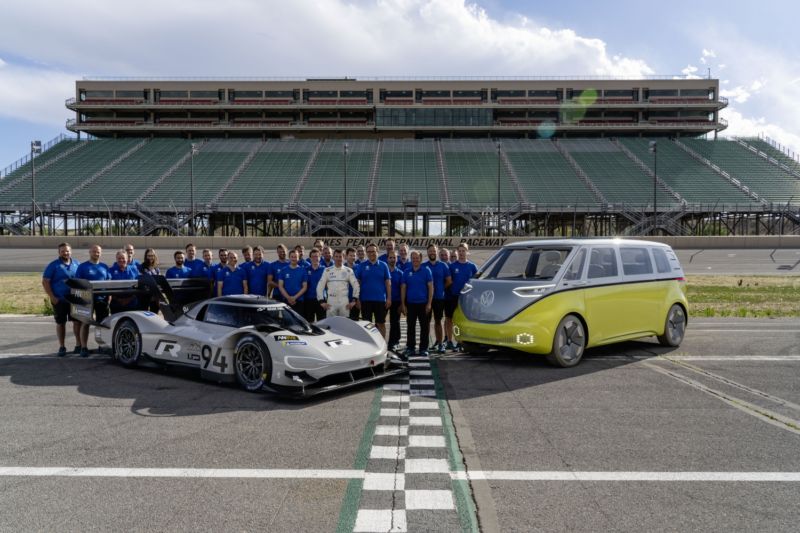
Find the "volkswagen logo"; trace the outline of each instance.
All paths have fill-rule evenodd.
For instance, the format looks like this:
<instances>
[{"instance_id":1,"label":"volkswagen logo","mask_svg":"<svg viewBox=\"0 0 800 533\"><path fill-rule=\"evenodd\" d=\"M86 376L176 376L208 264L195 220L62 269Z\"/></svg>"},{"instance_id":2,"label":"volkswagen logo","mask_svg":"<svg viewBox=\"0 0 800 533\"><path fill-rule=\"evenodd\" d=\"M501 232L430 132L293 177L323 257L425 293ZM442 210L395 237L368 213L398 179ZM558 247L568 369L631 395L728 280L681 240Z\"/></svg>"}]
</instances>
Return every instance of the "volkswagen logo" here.
<instances>
[{"instance_id":1,"label":"volkswagen logo","mask_svg":"<svg viewBox=\"0 0 800 533\"><path fill-rule=\"evenodd\" d=\"M480 296L480 303L483 307L487 307L491 306L494 302L495 296L494 292L491 290L487 290L482 292Z\"/></svg>"}]
</instances>

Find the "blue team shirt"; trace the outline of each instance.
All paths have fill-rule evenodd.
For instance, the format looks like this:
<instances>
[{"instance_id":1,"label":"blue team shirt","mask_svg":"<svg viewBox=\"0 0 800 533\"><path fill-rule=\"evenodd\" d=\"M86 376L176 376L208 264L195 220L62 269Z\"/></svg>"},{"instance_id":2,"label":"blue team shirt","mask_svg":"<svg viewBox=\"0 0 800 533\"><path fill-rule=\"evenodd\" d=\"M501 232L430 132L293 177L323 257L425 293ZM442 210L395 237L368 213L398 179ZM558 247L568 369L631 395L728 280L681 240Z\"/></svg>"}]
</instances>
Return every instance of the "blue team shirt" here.
<instances>
[{"instance_id":1,"label":"blue team shirt","mask_svg":"<svg viewBox=\"0 0 800 533\"><path fill-rule=\"evenodd\" d=\"M171 279L185 279L191 277L193 270L184 264L184 266L180 267L174 266L170 268L166 271L166 278Z\"/></svg>"},{"instance_id":2,"label":"blue team shirt","mask_svg":"<svg viewBox=\"0 0 800 533\"><path fill-rule=\"evenodd\" d=\"M317 286L326 267L322 266L321 261L318 268L314 269L310 266L306 269L307 275L307 285L308 289L304 296L304 300L316 300Z\"/></svg>"},{"instance_id":3,"label":"blue team shirt","mask_svg":"<svg viewBox=\"0 0 800 533\"><path fill-rule=\"evenodd\" d=\"M110 279L109 269L107 265L101 262L95 264L90 261L87 261L80 264L77 269L75 277L81 279L93 281L101 281Z\"/></svg>"},{"instance_id":4,"label":"blue team shirt","mask_svg":"<svg viewBox=\"0 0 800 533\"><path fill-rule=\"evenodd\" d=\"M273 281L277 284L280 278L280 274L282 270L290 265L290 262L287 260L283 261L278 260L271 262L271 273L273 277ZM273 299L279 301L283 301L283 297L280 292L276 287L273 293Z\"/></svg>"},{"instance_id":5,"label":"blue team shirt","mask_svg":"<svg viewBox=\"0 0 800 533\"><path fill-rule=\"evenodd\" d=\"M439 300L445 298L445 281L447 277L451 277L449 266L447 264L437 260L435 264L432 265L430 261L425 262L422 266L426 266L430 269L433 276L434 290L433 299Z\"/></svg>"},{"instance_id":6,"label":"blue team shirt","mask_svg":"<svg viewBox=\"0 0 800 533\"><path fill-rule=\"evenodd\" d=\"M126 265L125 270L120 269L117 263L114 263L108 270L109 275L111 280L137 280L140 274L136 266L130 264Z\"/></svg>"},{"instance_id":7,"label":"blue team shirt","mask_svg":"<svg viewBox=\"0 0 800 533\"><path fill-rule=\"evenodd\" d=\"M403 274L403 279L402 283L406 285L406 302L412 304L427 303L428 295L428 282L433 281L433 276L431 270L427 266L421 265L419 269L415 271L413 267L406 270Z\"/></svg>"},{"instance_id":8,"label":"blue team shirt","mask_svg":"<svg viewBox=\"0 0 800 533\"><path fill-rule=\"evenodd\" d=\"M381 261L377 261L374 264L367 260L358 265L357 277L360 285L360 300L365 301L370 301L385 302L387 297L385 281L392 279L387 264Z\"/></svg>"},{"instance_id":9,"label":"blue team shirt","mask_svg":"<svg viewBox=\"0 0 800 533\"><path fill-rule=\"evenodd\" d=\"M206 264L201 258L196 258L192 260L186 259L183 265L187 267L193 272L197 269L202 268ZM194 274L191 275L194 277Z\"/></svg>"},{"instance_id":10,"label":"blue team shirt","mask_svg":"<svg viewBox=\"0 0 800 533\"><path fill-rule=\"evenodd\" d=\"M207 265L202 259L199 264L195 264L192 268L191 278L195 278L214 279L214 265Z\"/></svg>"},{"instance_id":11,"label":"blue team shirt","mask_svg":"<svg viewBox=\"0 0 800 533\"><path fill-rule=\"evenodd\" d=\"M221 268L217 274L217 284L222 283L222 296L244 294L244 283L247 279L246 271L237 265L233 270L227 267Z\"/></svg>"},{"instance_id":12,"label":"blue team shirt","mask_svg":"<svg viewBox=\"0 0 800 533\"><path fill-rule=\"evenodd\" d=\"M391 283L391 298L393 303L399 303L401 298L401 286L403 278L403 270L395 266L394 270L390 269Z\"/></svg>"},{"instance_id":13,"label":"blue team shirt","mask_svg":"<svg viewBox=\"0 0 800 533\"><path fill-rule=\"evenodd\" d=\"M284 290L290 295L294 295L302 289L302 284L307 281L308 278L307 269L299 265L294 268L288 266L282 269L280 273L280 280L283 280ZM304 295L297 299L301 302L304 298Z\"/></svg>"},{"instance_id":14,"label":"blue team shirt","mask_svg":"<svg viewBox=\"0 0 800 533\"><path fill-rule=\"evenodd\" d=\"M71 258L69 263L65 263L59 258L47 265L42 277L50 280L51 288L55 296L60 299L69 294L70 290L66 284L66 280L75 278L79 267L79 262Z\"/></svg>"},{"instance_id":15,"label":"blue team shirt","mask_svg":"<svg viewBox=\"0 0 800 533\"><path fill-rule=\"evenodd\" d=\"M270 263L262 260L261 263L250 262L247 269L248 279L248 289L250 294L255 294L265 296L267 292L267 277L272 272Z\"/></svg>"},{"instance_id":16,"label":"blue team shirt","mask_svg":"<svg viewBox=\"0 0 800 533\"><path fill-rule=\"evenodd\" d=\"M449 296L453 298L458 298L460 293L464 286L477 272L477 267L473 262L469 261L462 263L457 261L450 264L449 268L452 281L452 283L448 289Z\"/></svg>"}]
</instances>

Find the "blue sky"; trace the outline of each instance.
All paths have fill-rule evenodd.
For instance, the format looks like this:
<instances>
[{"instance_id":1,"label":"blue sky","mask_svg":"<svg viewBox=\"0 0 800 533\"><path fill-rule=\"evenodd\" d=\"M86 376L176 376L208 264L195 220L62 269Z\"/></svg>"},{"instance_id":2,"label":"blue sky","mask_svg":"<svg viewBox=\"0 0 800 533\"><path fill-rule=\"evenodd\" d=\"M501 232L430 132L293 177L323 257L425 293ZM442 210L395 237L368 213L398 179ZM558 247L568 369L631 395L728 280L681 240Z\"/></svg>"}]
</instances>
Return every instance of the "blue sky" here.
<instances>
[{"instance_id":1,"label":"blue sky","mask_svg":"<svg viewBox=\"0 0 800 533\"><path fill-rule=\"evenodd\" d=\"M48 140L65 132L64 121L71 116L62 103L73 93L75 78L103 75L126 76L483 75L605 75L634 76L645 73L705 76L709 67L732 104L723 114L729 121L728 135L768 135L800 152L800 44L794 26L800 15L800 3L780 0L767 2L675 0L659 3L623 0L601 4L587 1L447 0L194 0L190 3L165 0L139 0L134 10L116 2L79 0L63 3L41 0L4 0L0 50L0 168L26 154L31 139Z\"/></svg>"}]
</instances>

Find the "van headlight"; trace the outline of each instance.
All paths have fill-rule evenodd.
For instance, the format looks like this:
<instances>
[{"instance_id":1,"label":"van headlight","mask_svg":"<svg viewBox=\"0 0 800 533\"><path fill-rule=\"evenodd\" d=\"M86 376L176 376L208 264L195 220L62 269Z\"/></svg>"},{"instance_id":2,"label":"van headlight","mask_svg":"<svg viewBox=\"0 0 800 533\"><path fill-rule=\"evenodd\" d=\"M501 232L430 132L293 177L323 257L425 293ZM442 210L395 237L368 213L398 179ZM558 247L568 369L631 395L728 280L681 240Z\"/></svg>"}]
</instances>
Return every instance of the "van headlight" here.
<instances>
[{"instance_id":1,"label":"van headlight","mask_svg":"<svg viewBox=\"0 0 800 533\"><path fill-rule=\"evenodd\" d=\"M520 297L527 298L536 298L540 297L548 292L555 287L554 283L549 285L543 285L523 287L518 287L512 290L513 293Z\"/></svg>"},{"instance_id":2,"label":"van headlight","mask_svg":"<svg viewBox=\"0 0 800 533\"><path fill-rule=\"evenodd\" d=\"M534 335L529 333L520 333L516 335L516 342L521 345L530 345L534 344L535 340Z\"/></svg>"}]
</instances>

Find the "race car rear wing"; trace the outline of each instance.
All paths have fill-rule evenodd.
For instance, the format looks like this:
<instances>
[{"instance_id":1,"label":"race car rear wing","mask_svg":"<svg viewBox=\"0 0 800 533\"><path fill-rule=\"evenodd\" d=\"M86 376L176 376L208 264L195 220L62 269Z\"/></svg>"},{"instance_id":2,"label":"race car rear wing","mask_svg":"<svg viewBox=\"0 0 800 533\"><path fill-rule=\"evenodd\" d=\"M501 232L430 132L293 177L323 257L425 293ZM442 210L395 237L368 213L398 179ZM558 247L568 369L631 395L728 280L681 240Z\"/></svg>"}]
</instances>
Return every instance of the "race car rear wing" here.
<instances>
[{"instance_id":1,"label":"race car rear wing","mask_svg":"<svg viewBox=\"0 0 800 533\"><path fill-rule=\"evenodd\" d=\"M100 325L92 319L95 302L103 298L136 296L143 305L140 310L145 310L148 303L155 297L165 318L171 322L183 314L183 306L208 298L210 294L210 283L205 279L200 278L178 279L167 279L162 276L144 274L135 280L122 280L92 281L80 279L70 279L66 282L70 289L70 293L66 298L70 304L70 314L74 320L93 325Z\"/></svg>"}]
</instances>

